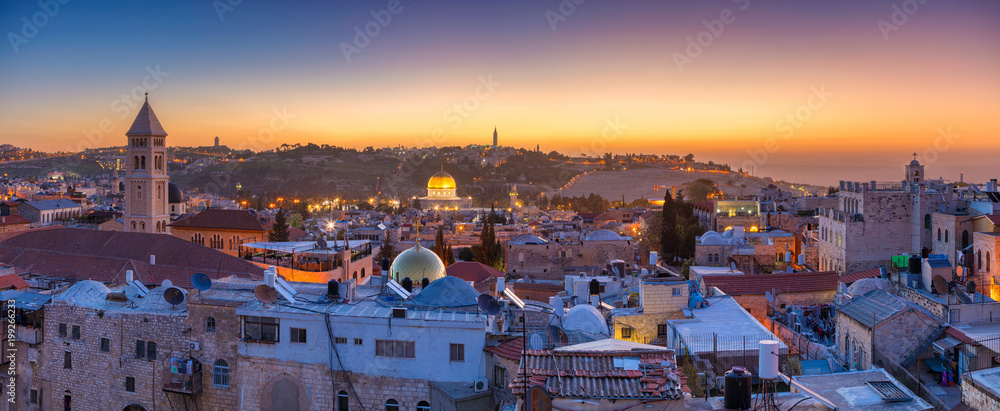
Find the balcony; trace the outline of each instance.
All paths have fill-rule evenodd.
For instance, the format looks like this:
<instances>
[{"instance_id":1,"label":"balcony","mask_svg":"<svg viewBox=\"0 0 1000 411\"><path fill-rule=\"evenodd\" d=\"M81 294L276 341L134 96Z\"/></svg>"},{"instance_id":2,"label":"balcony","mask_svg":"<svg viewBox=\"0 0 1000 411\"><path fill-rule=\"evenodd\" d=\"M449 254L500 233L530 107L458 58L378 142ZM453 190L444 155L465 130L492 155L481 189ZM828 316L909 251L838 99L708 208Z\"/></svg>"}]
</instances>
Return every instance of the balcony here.
<instances>
[{"instance_id":1,"label":"balcony","mask_svg":"<svg viewBox=\"0 0 1000 411\"><path fill-rule=\"evenodd\" d=\"M163 371L163 391L185 394L196 394L202 390L202 373L200 370L190 374L182 374L174 373L168 368Z\"/></svg>"},{"instance_id":2,"label":"balcony","mask_svg":"<svg viewBox=\"0 0 1000 411\"><path fill-rule=\"evenodd\" d=\"M41 329L29 326L21 325L16 326L16 335L17 341L23 342L32 345L36 345L42 343L42 334Z\"/></svg>"}]
</instances>

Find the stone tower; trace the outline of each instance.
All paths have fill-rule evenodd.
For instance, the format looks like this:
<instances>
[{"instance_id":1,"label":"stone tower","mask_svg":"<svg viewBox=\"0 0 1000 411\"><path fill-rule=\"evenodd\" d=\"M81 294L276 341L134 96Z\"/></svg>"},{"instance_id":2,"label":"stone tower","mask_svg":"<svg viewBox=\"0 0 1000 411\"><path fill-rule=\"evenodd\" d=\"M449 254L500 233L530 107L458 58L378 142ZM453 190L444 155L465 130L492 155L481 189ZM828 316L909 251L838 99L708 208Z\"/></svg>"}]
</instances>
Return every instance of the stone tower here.
<instances>
[{"instance_id":1,"label":"stone tower","mask_svg":"<svg viewBox=\"0 0 1000 411\"><path fill-rule=\"evenodd\" d=\"M110 194L115 195L119 194L120 180L118 171L121 166L119 160L116 158L114 167L111 178L109 183L110 187Z\"/></svg>"},{"instance_id":2,"label":"stone tower","mask_svg":"<svg viewBox=\"0 0 1000 411\"><path fill-rule=\"evenodd\" d=\"M924 166L920 164L916 158L918 153L913 154L914 159L905 167L905 172L906 176L905 181L912 183L919 183L923 182L924 174Z\"/></svg>"},{"instance_id":3,"label":"stone tower","mask_svg":"<svg viewBox=\"0 0 1000 411\"><path fill-rule=\"evenodd\" d=\"M495 128L493 135L493 142L492 147L496 148L498 144L498 135L496 127Z\"/></svg>"},{"instance_id":4,"label":"stone tower","mask_svg":"<svg viewBox=\"0 0 1000 411\"><path fill-rule=\"evenodd\" d=\"M168 233L167 224L169 224L166 161L166 150L165 139L167 135L149 104L147 98L138 113L131 127L126 133L128 144L126 161L124 232Z\"/></svg>"}]
</instances>

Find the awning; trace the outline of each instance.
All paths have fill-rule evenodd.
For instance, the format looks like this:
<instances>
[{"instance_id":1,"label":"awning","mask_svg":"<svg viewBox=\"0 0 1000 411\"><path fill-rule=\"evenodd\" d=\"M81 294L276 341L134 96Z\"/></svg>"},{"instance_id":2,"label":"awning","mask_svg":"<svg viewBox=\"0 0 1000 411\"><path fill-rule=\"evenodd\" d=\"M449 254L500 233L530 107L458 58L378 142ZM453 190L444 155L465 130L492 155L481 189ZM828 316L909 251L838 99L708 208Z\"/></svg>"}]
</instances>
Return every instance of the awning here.
<instances>
[{"instance_id":1,"label":"awning","mask_svg":"<svg viewBox=\"0 0 1000 411\"><path fill-rule=\"evenodd\" d=\"M942 354L946 351L958 345L962 342L956 338L952 336L948 336L944 338L933 343L935 350Z\"/></svg>"},{"instance_id":2,"label":"awning","mask_svg":"<svg viewBox=\"0 0 1000 411\"><path fill-rule=\"evenodd\" d=\"M6 290L0 293L0 298L3 302L14 301L14 308L32 311L36 311L42 308L42 305L50 301L51 299L51 295L24 291Z\"/></svg>"}]
</instances>

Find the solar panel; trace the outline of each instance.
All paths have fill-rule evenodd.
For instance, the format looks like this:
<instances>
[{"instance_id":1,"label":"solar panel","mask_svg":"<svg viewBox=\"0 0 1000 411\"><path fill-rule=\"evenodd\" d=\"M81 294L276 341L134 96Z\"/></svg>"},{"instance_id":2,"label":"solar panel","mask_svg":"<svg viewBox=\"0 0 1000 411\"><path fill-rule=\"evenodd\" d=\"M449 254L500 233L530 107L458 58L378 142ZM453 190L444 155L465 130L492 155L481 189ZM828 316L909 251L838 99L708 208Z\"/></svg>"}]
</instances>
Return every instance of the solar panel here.
<instances>
[{"instance_id":1,"label":"solar panel","mask_svg":"<svg viewBox=\"0 0 1000 411\"><path fill-rule=\"evenodd\" d=\"M912 401L912 398L890 381L870 381L865 383L867 385L880 395L883 401L890 402L899 402Z\"/></svg>"}]
</instances>

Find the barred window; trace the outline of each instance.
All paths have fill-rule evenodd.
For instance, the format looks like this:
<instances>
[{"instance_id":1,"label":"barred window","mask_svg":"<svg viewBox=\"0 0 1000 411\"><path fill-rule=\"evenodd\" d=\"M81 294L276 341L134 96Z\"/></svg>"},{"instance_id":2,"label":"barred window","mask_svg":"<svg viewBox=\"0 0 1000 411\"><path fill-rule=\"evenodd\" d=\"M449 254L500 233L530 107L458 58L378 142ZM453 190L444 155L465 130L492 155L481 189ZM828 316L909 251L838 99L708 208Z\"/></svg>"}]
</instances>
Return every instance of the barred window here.
<instances>
[{"instance_id":1,"label":"barred window","mask_svg":"<svg viewBox=\"0 0 1000 411\"><path fill-rule=\"evenodd\" d=\"M223 359L219 359L214 363L213 368L213 386L220 388L229 388L229 375L230 369L227 362Z\"/></svg>"},{"instance_id":2,"label":"barred window","mask_svg":"<svg viewBox=\"0 0 1000 411\"><path fill-rule=\"evenodd\" d=\"M376 356L384 357L405 358L415 358L414 341L376 340Z\"/></svg>"}]
</instances>

